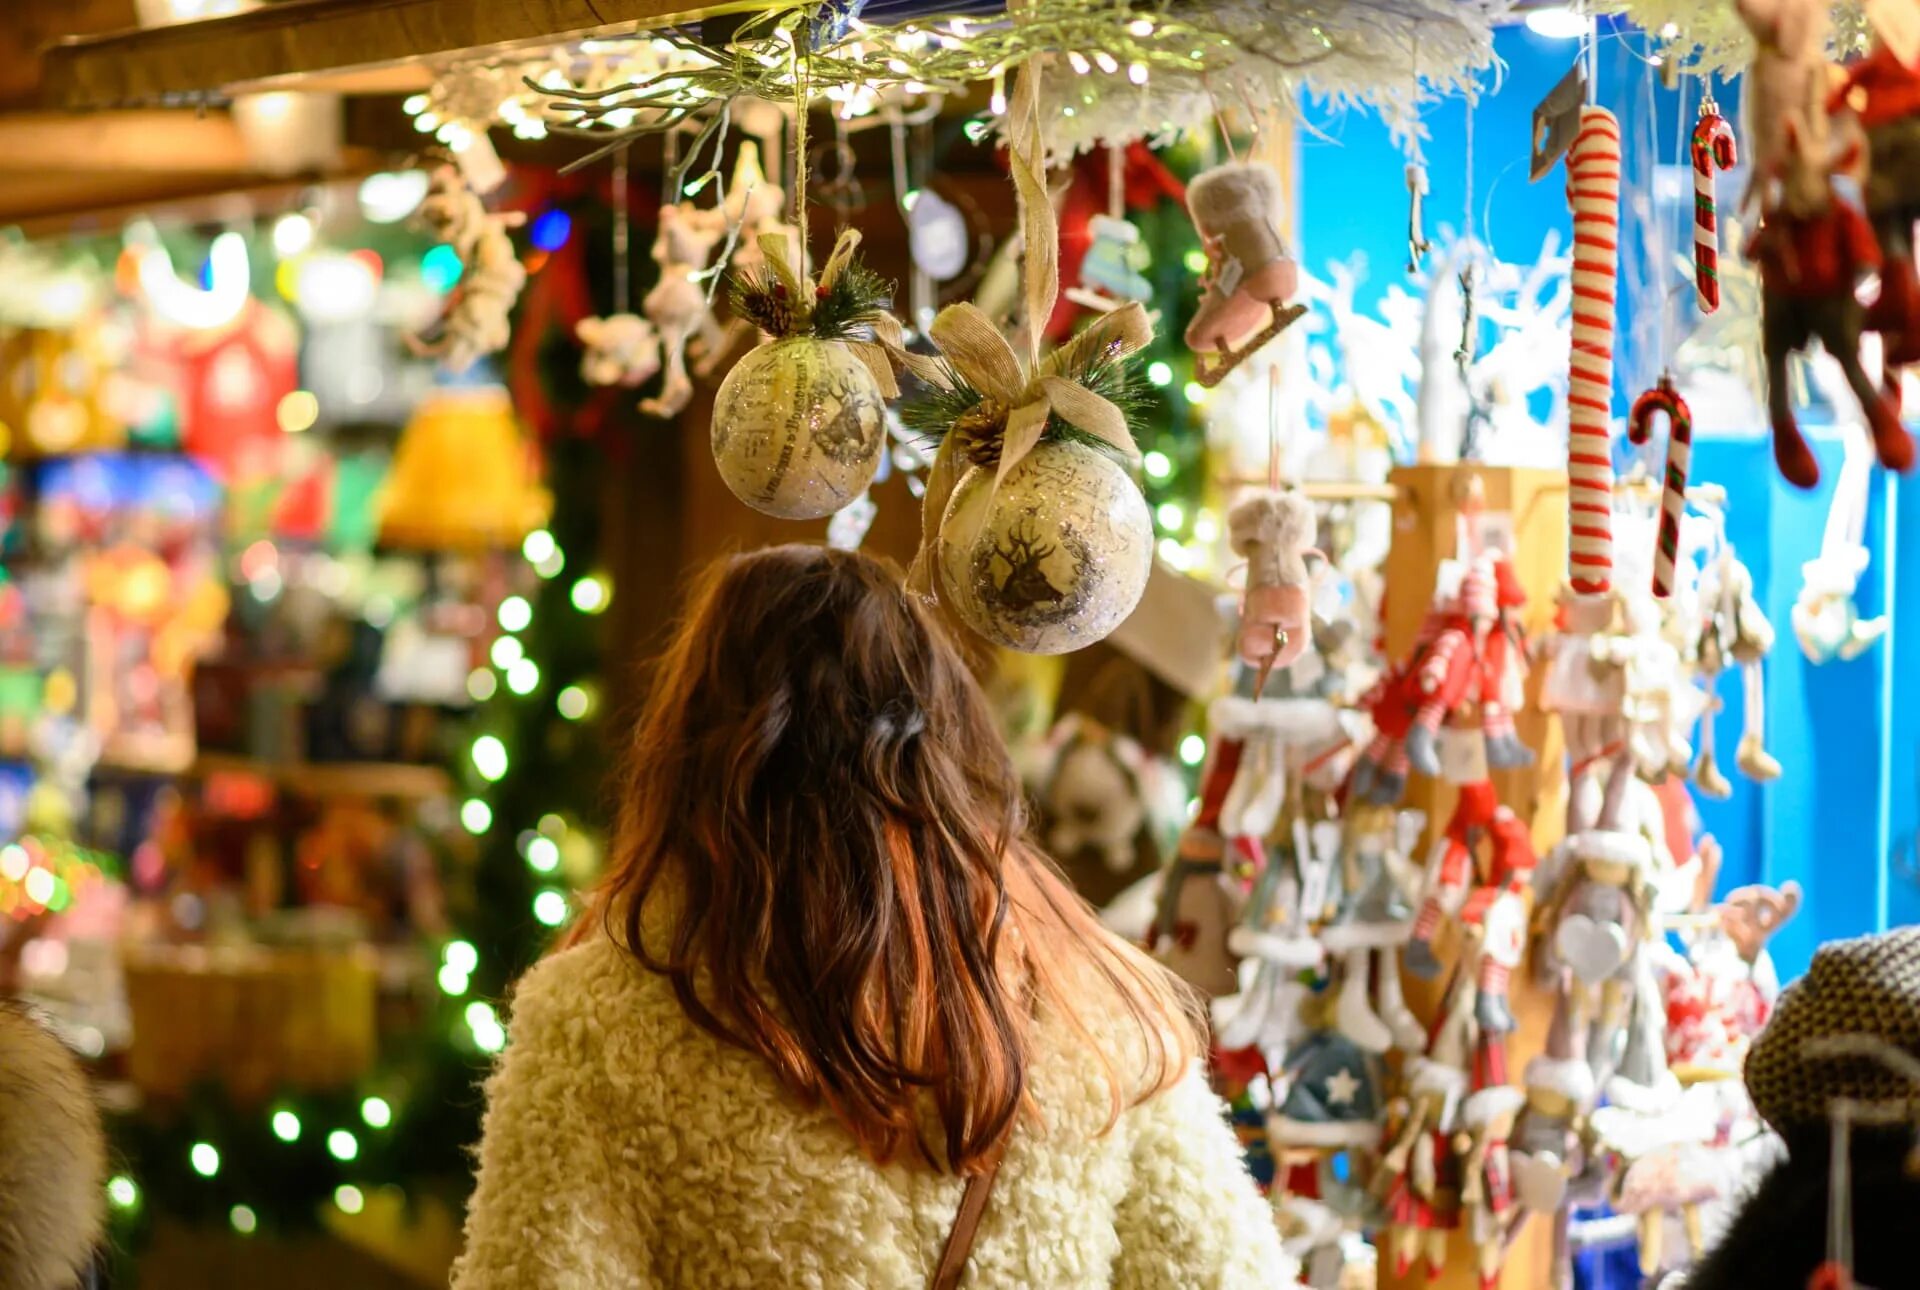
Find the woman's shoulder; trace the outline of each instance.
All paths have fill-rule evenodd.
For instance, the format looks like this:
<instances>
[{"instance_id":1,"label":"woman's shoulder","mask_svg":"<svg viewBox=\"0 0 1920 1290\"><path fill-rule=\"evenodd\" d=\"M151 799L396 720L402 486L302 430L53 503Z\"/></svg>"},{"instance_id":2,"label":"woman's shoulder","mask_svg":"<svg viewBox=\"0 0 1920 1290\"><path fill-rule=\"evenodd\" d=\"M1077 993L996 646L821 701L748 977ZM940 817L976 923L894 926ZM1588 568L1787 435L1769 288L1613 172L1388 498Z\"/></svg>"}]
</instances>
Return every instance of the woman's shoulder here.
<instances>
[{"instance_id":1,"label":"woman's shoulder","mask_svg":"<svg viewBox=\"0 0 1920 1290\"><path fill-rule=\"evenodd\" d=\"M510 994L510 1032L514 1042L569 1048L595 1063L611 1049L656 1052L692 1031L666 979L645 969L629 952L603 933L596 932L578 944L541 959L520 978Z\"/></svg>"}]
</instances>

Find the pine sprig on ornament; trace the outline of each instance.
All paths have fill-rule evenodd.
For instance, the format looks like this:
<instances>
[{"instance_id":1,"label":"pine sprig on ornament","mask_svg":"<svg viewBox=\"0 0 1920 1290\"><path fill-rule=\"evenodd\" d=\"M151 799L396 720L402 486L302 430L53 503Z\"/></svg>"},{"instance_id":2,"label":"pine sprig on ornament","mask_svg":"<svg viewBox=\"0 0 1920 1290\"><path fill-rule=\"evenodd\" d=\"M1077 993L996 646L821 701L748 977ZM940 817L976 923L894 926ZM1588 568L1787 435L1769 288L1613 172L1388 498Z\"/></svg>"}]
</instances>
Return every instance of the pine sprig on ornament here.
<instances>
[{"instance_id":1,"label":"pine sprig on ornament","mask_svg":"<svg viewBox=\"0 0 1920 1290\"><path fill-rule=\"evenodd\" d=\"M991 400L969 384L950 362L938 360L947 388L929 381L922 396L899 407L900 420L929 459L950 433L962 436L960 444L970 463L996 470L1008 409ZM1129 431L1137 435L1151 400L1137 367L1123 356L1099 347L1077 353L1075 338L1049 356L1048 368L1113 404L1125 418ZM1042 441L1074 442L1097 448L1120 462L1125 458L1108 442L1053 413L1041 435Z\"/></svg>"},{"instance_id":2,"label":"pine sprig on ornament","mask_svg":"<svg viewBox=\"0 0 1920 1290\"><path fill-rule=\"evenodd\" d=\"M801 335L827 341L872 339L877 321L888 313L894 285L857 260L849 260L836 276L814 288L810 302L769 264L729 277L729 301L733 312L776 340Z\"/></svg>"}]
</instances>

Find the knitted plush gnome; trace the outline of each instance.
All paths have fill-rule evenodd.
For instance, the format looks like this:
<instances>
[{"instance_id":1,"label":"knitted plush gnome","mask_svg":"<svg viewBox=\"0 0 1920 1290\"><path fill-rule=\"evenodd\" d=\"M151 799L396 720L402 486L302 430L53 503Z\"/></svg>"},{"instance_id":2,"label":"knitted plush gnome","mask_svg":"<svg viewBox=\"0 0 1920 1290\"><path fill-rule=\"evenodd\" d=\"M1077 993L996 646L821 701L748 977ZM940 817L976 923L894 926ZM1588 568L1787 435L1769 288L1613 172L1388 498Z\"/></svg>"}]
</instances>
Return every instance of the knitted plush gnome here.
<instances>
[{"instance_id":1,"label":"knitted plush gnome","mask_svg":"<svg viewBox=\"0 0 1920 1290\"><path fill-rule=\"evenodd\" d=\"M1370 1056L1339 1032L1322 1030L1308 1035L1288 1054L1283 1068L1289 1084L1286 1097L1269 1118L1268 1129L1273 1142L1289 1146L1318 1147L1363 1147L1378 1141L1380 1105L1377 1070Z\"/></svg>"}]
</instances>

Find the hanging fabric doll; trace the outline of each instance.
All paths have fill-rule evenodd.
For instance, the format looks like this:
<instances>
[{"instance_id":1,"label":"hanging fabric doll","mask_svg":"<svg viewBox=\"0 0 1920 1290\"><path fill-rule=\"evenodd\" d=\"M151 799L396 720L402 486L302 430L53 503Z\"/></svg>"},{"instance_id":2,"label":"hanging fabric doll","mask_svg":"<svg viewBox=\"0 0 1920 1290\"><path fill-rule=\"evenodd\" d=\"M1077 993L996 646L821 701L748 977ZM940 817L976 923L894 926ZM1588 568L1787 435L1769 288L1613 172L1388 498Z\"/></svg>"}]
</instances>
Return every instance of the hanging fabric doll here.
<instances>
[{"instance_id":1,"label":"hanging fabric doll","mask_svg":"<svg viewBox=\"0 0 1920 1290\"><path fill-rule=\"evenodd\" d=\"M1479 881L1474 852L1484 840L1490 851L1488 883L1501 887L1515 877L1530 874L1537 862L1527 825L1498 801L1497 791L1490 779L1461 785L1454 810L1432 849L1424 893L1405 954L1407 968L1419 977L1433 978L1442 968L1431 947L1444 920L1460 916L1472 887Z\"/></svg>"},{"instance_id":2,"label":"hanging fabric doll","mask_svg":"<svg viewBox=\"0 0 1920 1290\"><path fill-rule=\"evenodd\" d=\"M1699 759L1694 772L1695 784L1709 797L1725 798L1732 790L1715 763L1714 725L1717 700L1712 699L1719 674L1731 664L1740 666L1744 689L1743 732L1736 751L1736 765L1749 778L1763 783L1780 777L1783 768L1764 746L1764 661L1774 642L1774 632L1756 598L1751 572L1737 558L1730 544L1724 544L1701 578L1703 625L1697 652L1698 664L1710 701L1702 722Z\"/></svg>"},{"instance_id":3,"label":"hanging fabric doll","mask_svg":"<svg viewBox=\"0 0 1920 1290\"><path fill-rule=\"evenodd\" d=\"M1826 101L1829 111L1851 111L1865 132L1868 168L1862 194L1883 258L1878 295L1866 313L1865 324L1885 339L1886 387L1897 396L1897 368L1920 361L1920 274L1916 273L1912 230L1920 215L1920 68L1904 63L1883 29L1878 31L1867 56L1848 66L1844 79ZM1889 22L1899 5L1868 7L1869 21Z\"/></svg>"},{"instance_id":4,"label":"hanging fabric doll","mask_svg":"<svg viewBox=\"0 0 1920 1290\"><path fill-rule=\"evenodd\" d=\"M693 276L706 269L709 256L726 234L726 216L723 210L701 208L685 202L661 207L652 255L660 269L660 279L645 295L641 311L658 331L665 360L666 377L657 396L641 401L640 410L650 416L666 418L678 415L692 399L693 389L686 362L689 344L697 338L708 354L719 349L726 334L709 306L705 288Z\"/></svg>"},{"instance_id":5,"label":"hanging fabric doll","mask_svg":"<svg viewBox=\"0 0 1920 1290\"><path fill-rule=\"evenodd\" d=\"M1763 340L1775 458L1782 475L1799 488L1813 488L1819 480L1818 463L1799 430L1793 410L1787 359L1817 338L1840 365L1866 419L1883 466L1899 471L1913 467L1914 442L1900 424L1898 410L1868 378L1858 356L1865 311L1854 293L1863 277L1880 270L1882 250L1865 216L1833 191L1832 174L1850 158L1833 158L1827 98L1826 49L1829 19L1825 0L1737 0L1736 10L1755 38L1755 60L1745 79L1754 174L1748 196L1758 204L1762 218L1746 250L1761 272Z\"/></svg>"},{"instance_id":6,"label":"hanging fabric doll","mask_svg":"<svg viewBox=\"0 0 1920 1290\"><path fill-rule=\"evenodd\" d=\"M1509 1146L1516 1118L1528 1100L1520 1089L1504 1085L1482 1089L1467 1098L1462 1111L1462 1127L1471 1139L1462 1164L1462 1203L1468 1217L1469 1236L1477 1251L1479 1279L1482 1290L1494 1290L1507 1246L1507 1228L1517 1208Z\"/></svg>"},{"instance_id":7,"label":"hanging fabric doll","mask_svg":"<svg viewBox=\"0 0 1920 1290\"><path fill-rule=\"evenodd\" d=\"M1375 1175L1375 1189L1383 1188L1390 1246L1397 1276L1406 1276L1423 1244L1429 1275L1436 1278L1445 1267L1447 1235L1460 1224L1460 1160L1452 1145L1461 1103L1471 1084L1465 1065L1465 1035L1473 992L1463 978L1452 992L1427 1056L1411 1058L1407 1064L1407 1106Z\"/></svg>"},{"instance_id":8,"label":"hanging fabric doll","mask_svg":"<svg viewBox=\"0 0 1920 1290\"><path fill-rule=\"evenodd\" d=\"M1853 598L1871 556L1863 540L1871 483L1873 459L1866 436L1855 428L1843 429L1844 458L1829 509L1819 556L1802 565L1802 585L1790 615L1794 633L1807 659L1816 664L1859 657L1885 634L1891 621L1887 615L1862 619Z\"/></svg>"}]
</instances>

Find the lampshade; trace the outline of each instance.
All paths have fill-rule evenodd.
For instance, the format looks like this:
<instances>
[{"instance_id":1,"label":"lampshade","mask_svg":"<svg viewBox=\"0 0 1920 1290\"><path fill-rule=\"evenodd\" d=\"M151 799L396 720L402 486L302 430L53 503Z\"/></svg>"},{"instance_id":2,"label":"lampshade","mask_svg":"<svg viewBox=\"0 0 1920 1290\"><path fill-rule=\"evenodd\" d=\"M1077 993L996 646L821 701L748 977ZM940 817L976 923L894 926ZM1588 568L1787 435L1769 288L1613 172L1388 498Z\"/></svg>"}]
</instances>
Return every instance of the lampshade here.
<instances>
[{"instance_id":1,"label":"lampshade","mask_svg":"<svg viewBox=\"0 0 1920 1290\"><path fill-rule=\"evenodd\" d=\"M430 549L480 549L518 546L528 531L545 523L552 499L539 484L532 450L522 437L506 389L496 386L437 389L422 400L402 434L378 505L381 543L391 546Z\"/></svg>"}]
</instances>

